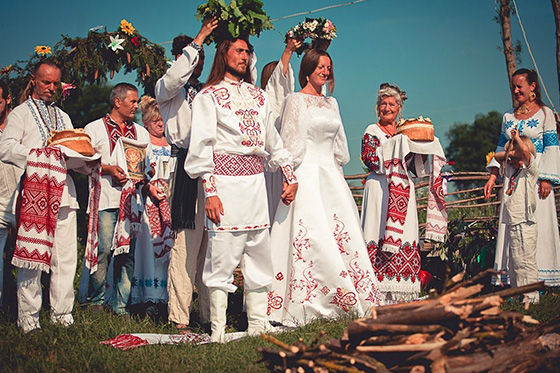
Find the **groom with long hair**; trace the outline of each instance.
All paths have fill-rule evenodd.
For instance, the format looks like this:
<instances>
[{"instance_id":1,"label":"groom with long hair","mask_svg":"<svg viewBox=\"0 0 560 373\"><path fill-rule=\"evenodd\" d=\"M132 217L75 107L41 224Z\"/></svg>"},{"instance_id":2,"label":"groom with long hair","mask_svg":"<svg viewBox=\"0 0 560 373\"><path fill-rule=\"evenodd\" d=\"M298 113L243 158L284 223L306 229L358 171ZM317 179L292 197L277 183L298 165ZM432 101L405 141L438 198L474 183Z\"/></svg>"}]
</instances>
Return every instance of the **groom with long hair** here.
<instances>
[{"instance_id":1,"label":"groom with long hair","mask_svg":"<svg viewBox=\"0 0 560 373\"><path fill-rule=\"evenodd\" d=\"M291 156L284 148L274 125L274 118L268 98L263 90L253 85L249 67L252 51L250 44L245 39L232 39L219 42L211 70L206 85L193 101L192 116L192 129L189 150L184 168L191 177L201 177L206 200L206 225L209 237L208 248L202 280L210 290L212 342L224 342L228 293L236 290L233 280L233 271L240 264L243 274L247 310L249 335L256 335L270 327L267 315L268 292L272 279L272 264L269 233L270 221L268 214L264 169L264 164L271 169L281 168L285 178L282 200L287 204L294 200L297 189L297 181L293 173Z\"/></svg>"}]
</instances>

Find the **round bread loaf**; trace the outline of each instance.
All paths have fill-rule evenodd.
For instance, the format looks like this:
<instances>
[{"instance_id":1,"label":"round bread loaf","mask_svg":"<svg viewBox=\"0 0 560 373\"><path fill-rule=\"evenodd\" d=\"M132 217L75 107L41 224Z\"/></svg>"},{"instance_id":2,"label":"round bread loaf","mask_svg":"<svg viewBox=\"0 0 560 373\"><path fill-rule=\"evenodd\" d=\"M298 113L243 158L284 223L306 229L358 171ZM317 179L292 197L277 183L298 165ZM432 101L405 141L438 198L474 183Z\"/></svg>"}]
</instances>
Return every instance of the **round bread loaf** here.
<instances>
[{"instance_id":1,"label":"round bread loaf","mask_svg":"<svg viewBox=\"0 0 560 373\"><path fill-rule=\"evenodd\" d=\"M396 131L398 134L402 134L408 136L410 140L417 141L434 141L434 128L432 123L429 118L425 118L421 117L408 119L400 122L397 126Z\"/></svg>"},{"instance_id":2,"label":"round bread loaf","mask_svg":"<svg viewBox=\"0 0 560 373\"><path fill-rule=\"evenodd\" d=\"M49 139L47 141L47 146L59 145L64 146L77 152L85 156L93 156L95 153L91 143L91 137L83 130L85 129L78 129L56 130L51 131Z\"/></svg>"}]
</instances>

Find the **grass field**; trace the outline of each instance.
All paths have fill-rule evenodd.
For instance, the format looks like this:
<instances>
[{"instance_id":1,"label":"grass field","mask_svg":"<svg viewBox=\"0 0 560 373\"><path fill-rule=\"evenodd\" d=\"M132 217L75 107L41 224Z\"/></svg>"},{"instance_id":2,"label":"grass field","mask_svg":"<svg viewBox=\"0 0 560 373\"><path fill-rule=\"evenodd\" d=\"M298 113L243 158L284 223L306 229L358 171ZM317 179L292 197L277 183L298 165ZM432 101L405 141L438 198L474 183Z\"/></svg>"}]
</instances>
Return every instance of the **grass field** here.
<instances>
[{"instance_id":1,"label":"grass field","mask_svg":"<svg viewBox=\"0 0 560 373\"><path fill-rule=\"evenodd\" d=\"M97 313L77 307L74 312L75 325L65 328L50 324L46 312L41 314L42 332L24 335L5 314L0 322L0 370L4 372L63 371L103 371L120 372L151 371L212 372L267 372L266 365L255 362L261 358L256 348L262 346L274 347L258 337L247 338L221 345L216 344L195 346L191 345L150 345L124 351L98 343L124 333L158 333L175 334L177 330L168 324L154 322L149 317L126 319L107 313ZM330 338L340 338L351 318L347 318L334 321L317 321L290 332L279 334L278 339L291 344L302 338L305 343L309 343L324 330L325 336L321 338L325 343ZM503 308L526 313L545 323L560 314L560 290L548 291L542 296L540 304L533 306L527 311L523 311L521 304L511 301L505 302ZM192 326L194 332L205 332L204 325L197 324Z\"/></svg>"}]
</instances>

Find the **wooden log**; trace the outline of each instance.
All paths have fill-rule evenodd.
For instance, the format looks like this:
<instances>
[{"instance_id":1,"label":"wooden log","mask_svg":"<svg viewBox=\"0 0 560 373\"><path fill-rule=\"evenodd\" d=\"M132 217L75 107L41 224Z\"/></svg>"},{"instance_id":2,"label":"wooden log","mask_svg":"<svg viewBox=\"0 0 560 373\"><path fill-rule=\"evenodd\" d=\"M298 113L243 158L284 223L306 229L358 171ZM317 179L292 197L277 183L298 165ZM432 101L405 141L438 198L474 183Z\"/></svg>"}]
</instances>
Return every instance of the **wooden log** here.
<instances>
[{"instance_id":1,"label":"wooden log","mask_svg":"<svg viewBox=\"0 0 560 373\"><path fill-rule=\"evenodd\" d=\"M503 298L513 297L519 295L527 293L544 289L545 287L544 280L539 282L519 287L506 289L486 295L485 297L495 296L499 296Z\"/></svg>"},{"instance_id":2,"label":"wooden log","mask_svg":"<svg viewBox=\"0 0 560 373\"><path fill-rule=\"evenodd\" d=\"M459 288L460 287L466 287L470 285L478 282L482 280L486 277L490 275L497 275L501 273L502 272L497 270L491 269L490 268L474 276L470 279L461 283L455 285L443 292L442 295L453 291Z\"/></svg>"},{"instance_id":3,"label":"wooden log","mask_svg":"<svg viewBox=\"0 0 560 373\"><path fill-rule=\"evenodd\" d=\"M285 343L270 335L265 334L261 332L261 338L276 345L277 346L294 354L298 353L300 349L294 346L291 346Z\"/></svg>"},{"instance_id":4,"label":"wooden log","mask_svg":"<svg viewBox=\"0 0 560 373\"><path fill-rule=\"evenodd\" d=\"M412 312L404 312L382 315L378 319L370 321L373 323L388 324L392 323L399 324L410 324L417 325L432 324L456 318L465 318L469 316L472 311L472 305L466 305L455 307L449 305L449 306L440 307Z\"/></svg>"},{"instance_id":5,"label":"wooden log","mask_svg":"<svg viewBox=\"0 0 560 373\"><path fill-rule=\"evenodd\" d=\"M352 335L354 334L373 333L395 334L400 333L404 334L425 333L431 333L440 331L446 329L443 325L421 325L399 324L394 324L357 322L353 322L348 325L348 333Z\"/></svg>"},{"instance_id":6,"label":"wooden log","mask_svg":"<svg viewBox=\"0 0 560 373\"><path fill-rule=\"evenodd\" d=\"M355 354L351 355L341 354L334 352L333 351L332 356L336 358L343 360L347 360L349 361L354 360L354 364L359 364L374 371L381 373L388 373L390 372L384 364L376 359L372 357L366 355L360 354L362 355Z\"/></svg>"},{"instance_id":7,"label":"wooden log","mask_svg":"<svg viewBox=\"0 0 560 373\"><path fill-rule=\"evenodd\" d=\"M447 342L431 342L433 343L415 344L387 345L381 346L357 346L356 349L357 351L370 353L375 352L409 352L430 351L436 348L444 346Z\"/></svg>"},{"instance_id":8,"label":"wooden log","mask_svg":"<svg viewBox=\"0 0 560 373\"><path fill-rule=\"evenodd\" d=\"M438 298L433 302L425 305L415 310L414 312L418 312L424 310L437 307L443 305L448 305L460 300L464 299L479 293L483 290L483 285L474 285L467 288L463 287L458 287L455 291L446 293Z\"/></svg>"}]
</instances>

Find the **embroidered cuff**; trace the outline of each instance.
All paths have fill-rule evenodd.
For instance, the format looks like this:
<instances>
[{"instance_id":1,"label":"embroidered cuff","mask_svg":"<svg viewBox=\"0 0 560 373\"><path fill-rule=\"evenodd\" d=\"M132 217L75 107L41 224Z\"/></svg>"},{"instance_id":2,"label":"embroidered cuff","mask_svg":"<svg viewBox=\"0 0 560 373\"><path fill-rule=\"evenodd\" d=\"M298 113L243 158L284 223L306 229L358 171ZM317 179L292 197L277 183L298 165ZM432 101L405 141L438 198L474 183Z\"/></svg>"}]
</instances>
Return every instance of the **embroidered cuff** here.
<instances>
[{"instance_id":1,"label":"embroidered cuff","mask_svg":"<svg viewBox=\"0 0 560 373\"><path fill-rule=\"evenodd\" d=\"M288 164L280 167L284 176L285 181L289 184L293 184L297 183L297 179L293 171L293 169L292 165Z\"/></svg>"},{"instance_id":2,"label":"embroidered cuff","mask_svg":"<svg viewBox=\"0 0 560 373\"><path fill-rule=\"evenodd\" d=\"M217 195L217 189L216 187L214 175L210 174L209 174L202 176L202 183L205 195L206 198Z\"/></svg>"},{"instance_id":3,"label":"embroidered cuff","mask_svg":"<svg viewBox=\"0 0 560 373\"><path fill-rule=\"evenodd\" d=\"M189 45L193 48L198 52L200 52L202 50L202 46L201 46L194 42L194 39Z\"/></svg>"}]
</instances>

